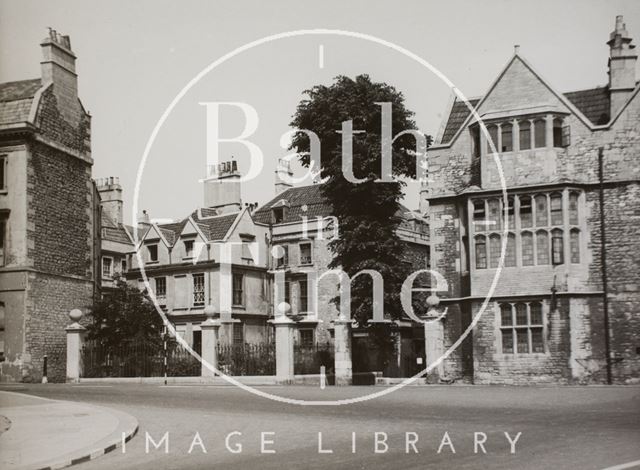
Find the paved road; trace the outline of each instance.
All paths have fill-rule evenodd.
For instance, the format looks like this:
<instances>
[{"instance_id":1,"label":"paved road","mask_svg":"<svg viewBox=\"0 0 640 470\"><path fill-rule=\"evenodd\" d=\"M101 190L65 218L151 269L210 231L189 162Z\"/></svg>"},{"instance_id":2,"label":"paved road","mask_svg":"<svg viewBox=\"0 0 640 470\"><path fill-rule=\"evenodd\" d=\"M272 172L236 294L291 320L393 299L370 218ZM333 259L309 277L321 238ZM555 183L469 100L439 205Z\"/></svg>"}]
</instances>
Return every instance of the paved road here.
<instances>
[{"instance_id":1,"label":"paved road","mask_svg":"<svg viewBox=\"0 0 640 470\"><path fill-rule=\"evenodd\" d=\"M58 399L73 400L110 406L137 416L141 432L126 446L126 454L116 451L91 462L75 466L76 470L93 469L171 469L228 468L232 469L361 468L552 469L601 469L640 459L640 387L529 387L523 388L460 386L409 387L381 398L351 405L327 407L294 406L260 398L231 386L83 385L56 385L11 386L12 390ZM349 388L273 387L262 390L297 398L322 400L342 398L380 390L380 388L354 387ZM169 454L164 454L164 445L156 451L151 444L148 454L145 448L145 433L158 443L167 431L169 435ZM375 432L386 433L388 452L375 453ZM480 445L474 450L474 432L486 434L485 453ZM505 431L512 440L521 432L513 455ZM225 447L225 437L234 432L229 439L229 448L236 450L242 445L241 453L232 453ZM197 432L207 453L197 444L188 452ZM264 436L264 448L277 453L261 453L262 432L273 432ZM318 433L322 433L322 449L333 453L318 453ZM410 441L419 440L407 448L407 432ZM384 440L384 434L378 434L378 440ZM352 447L355 432L355 454ZM445 432L451 440L446 444ZM485 437L478 433L478 442Z\"/></svg>"}]
</instances>

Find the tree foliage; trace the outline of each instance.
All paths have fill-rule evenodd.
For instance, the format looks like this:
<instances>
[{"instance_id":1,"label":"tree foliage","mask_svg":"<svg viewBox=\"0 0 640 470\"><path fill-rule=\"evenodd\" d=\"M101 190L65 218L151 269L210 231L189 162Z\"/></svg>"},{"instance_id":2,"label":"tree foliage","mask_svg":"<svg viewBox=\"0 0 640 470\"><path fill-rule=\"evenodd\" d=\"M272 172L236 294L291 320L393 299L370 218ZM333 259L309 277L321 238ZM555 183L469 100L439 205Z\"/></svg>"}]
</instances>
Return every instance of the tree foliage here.
<instances>
[{"instance_id":1,"label":"tree foliage","mask_svg":"<svg viewBox=\"0 0 640 470\"><path fill-rule=\"evenodd\" d=\"M124 279L120 278L116 281L116 288L97 302L89 316L88 335L88 340L95 340L106 347L115 348L128 342L143 342L159 346L162 342L163 320L157 312L153 303L145 292L141 292L137 287L127 284Z\"/></svg>"},{"instance_id":2,"label":"tree foliage","mask_svg":"<svg viewBox=\"0 0 640 470\"><path fill-rule=\"evenodd\" d=\"M402 262L403 245L396 232L401 221L399 213L404 183L398 180L391 182L373 182L381 178L382 164L382 107L378 103L389 102L392 107L391 127L393 137L404 130L416 130L412 112L405 107L403 94L386 83L375 83L366 75L359 75L354 79L344 76L337 77L331 86L319 85L305 91L306 97L299 104L291 122L291 127L313 131L321 142L321 178L328 178L321 188L322 195L331 203L339 224L339 237L330 242L329 247L334 255L330 267L339 267L351 276L364 269L377 270L384 278L384 314L395 319L401 317L400 290L409 268ZM416 177L415 137L407 133L395 139L392 145L392 174L397 177ZM362 326L371 318L373 304L371 290L372 284L368 276L360 275L354 280L351 291L352 317ZM343 176L341 123L352 119L354 131L360 130L366 132L353 135L353 170L355 178L367 178L363 183L352 183ZM299 131L294 134L291 147L299 153L310 152L310 139L306 133ZM301 155L301 164L308 167L311 159L308 155Z\"/></svg>"}]
</instances>

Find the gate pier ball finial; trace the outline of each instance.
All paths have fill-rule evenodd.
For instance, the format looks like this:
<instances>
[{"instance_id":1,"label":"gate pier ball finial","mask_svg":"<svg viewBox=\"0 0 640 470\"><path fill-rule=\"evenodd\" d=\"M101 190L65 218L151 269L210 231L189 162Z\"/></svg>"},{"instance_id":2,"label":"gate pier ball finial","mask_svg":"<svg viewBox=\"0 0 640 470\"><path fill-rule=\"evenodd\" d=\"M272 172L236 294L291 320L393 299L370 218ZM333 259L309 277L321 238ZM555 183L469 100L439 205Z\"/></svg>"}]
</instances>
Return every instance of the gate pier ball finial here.
<instances>
[{"instance_id":1,"label":"gate pier ball finial","mask_svg":"<svg viewBox=\"0 0 640 470\"><path fill-rule=\"evenodd\" d=\"M206 315L207 320L213 320L213 318L215 314L215 309L213 305L210 304L205 307L204 311L205 317Z\"/></svg>"},{"instance_id":2,"label":"gate pier ball finial","mask_svg":"<svg viewBox=\"0 0 640 470\"><path fill-rule=\"evenodd\" d=\"M72 309L69 313L68 315L70 320L71 320L74 325L77 325L79 321L80 321L84 314L83 313L80 309Z\"/></svg>"}]
</instances>

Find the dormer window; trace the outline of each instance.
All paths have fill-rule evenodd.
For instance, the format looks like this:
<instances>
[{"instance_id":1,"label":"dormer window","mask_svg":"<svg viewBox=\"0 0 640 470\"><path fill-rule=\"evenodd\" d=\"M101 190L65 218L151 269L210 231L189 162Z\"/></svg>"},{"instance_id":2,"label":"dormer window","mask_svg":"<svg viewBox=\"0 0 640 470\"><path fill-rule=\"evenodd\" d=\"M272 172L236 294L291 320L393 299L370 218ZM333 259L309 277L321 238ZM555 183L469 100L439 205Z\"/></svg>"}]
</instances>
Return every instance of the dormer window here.
<instances>
[{"instance_id":1,"label":"dormer window","mask_svg":"<svg viewBox=\"0 0 640 470\"><path fill-rule=\"evenodd\" d=\"M289 205L287 201L281 198L271 209L272 215L272 223L278 224L279 223L283 223L287 219L288 213Z\"/></svg>"},{"instance_id":2,"label":"dormer window","mask_svg":"<svg viewBox=\"0 0 640 470\"><path fill-rule=\"evenodd\" d=\"M281 223L284 219L284 209L283 207L273 208L274 222L275 223Z\"/></svg>"},{"instance_id":3,"label":"dormer window","mask_svg":"<svg viewBox=\"0 0 640 470\"><path fill-rule=\"evenodd\" d=\"M186 240L184 241L185 253L185 257L188 258L192 258L194 254L194 241L192 240Z\"/></svg>"},{"instance_id":4,"label":"dormer window","mask_svg":"<svg viewBox=\"0 0 640 470\"><path fill-rule=\"evenodd\" d=\"M146 248L148 249L149 262L157 262L158 260L158 246L154 244L155 245L150 245Z\"/></svg>"}]
</instances>

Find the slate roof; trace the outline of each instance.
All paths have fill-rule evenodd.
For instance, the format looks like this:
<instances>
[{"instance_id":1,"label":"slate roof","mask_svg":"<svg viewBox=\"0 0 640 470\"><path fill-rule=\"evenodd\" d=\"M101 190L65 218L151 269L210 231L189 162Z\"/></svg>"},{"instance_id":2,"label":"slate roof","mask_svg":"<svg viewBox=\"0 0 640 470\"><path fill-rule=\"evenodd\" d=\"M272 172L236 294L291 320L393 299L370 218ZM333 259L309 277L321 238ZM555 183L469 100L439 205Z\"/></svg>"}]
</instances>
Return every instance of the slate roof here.
<instances>
[{"instance_id":1,"label":"slate roof","mask_svg":"<svg viewBox=\"0 0 640 470\"><path fill-rule=\"evenodd\" d=\"M190 215L203 233L208 241L215 241L223 239L231 227L238 216L239 212L229 214L217 215L216 209L210 208L202 208L191 213ZM188 222L188 216L180 221L171 223L157 224L160 231L170 245L174 245L178 241L180 234Z\"/></svg>"},{"instance_id":2,"label":"slate roof","mask_svg":"<svg viewBox=\"0 0 640 470\"><path fill-rule=\"evenodd\" d=\"M32 79L19 81L0 83L0 125L14 124L28 121L29 114L33 98L38 90L41 86L41 79Z\"/></svg>"},{"instance_id":3,"label":"slate roof","mask_svg":"<svg viewBox=\"0 0 640 470\"><path fill-rule=\"evenodd\" d=\"M325 217L332 214L332 206L325 200L320 191L320 185L310 185L290 188L278 195L263 206L253 214L253 219L257 222L268 224L271 220L271 208L282 199L286 200L289 205L286 218L282 223L301 221L301 217L305 215L310 218L321 217ZM307 205L307 211L302 211L302 205Z\"/></svg>"},{"instance_id":4,"label":"slate roof","mask_svg":"<svg viewBox=\"0 0 640 470\"><path fill-rule=\"evenodd\" d=\"M563 94L595 125L607 124L610 119L610 97L608 87L599 87L583 90L565 93Z\"/></svg>"},{"instance_id":5,"label":"slate roof","mask_svg":"<svg viewBox=\"0 0 640 470\"><path fill-rule=\"evenodd\" d=\"M252 215L254 221L267 224L271 221L271 208L279 202L285 199L288 204L287 216L282 223L301 221L304 215L310 218L321 217L326 217L332 215L332 209L331 205L324 197L321 192L321 184L312 185L290 188L275 197L263 206ZM407 219L406 213L411 211L401 204L396 215L404 219ZM307 205L307 211L302 210L303 205Z\"/></svg>"},{"instance_id":6,"label":"slate roof","mask_svg":"<svg viewBox=\"0 0 640 470\"><path fill-rule=\"evenodd\" d=\"M118 224L113 221L103 214L101 218L102 238L103 240L116 242L126 244L133 245L129 236L131 227L128 227L122 224Z\"/></svg>"},{"instance_id":7,"label":"slate roof","mask_svg":"<svg viewBox=\"0 0 640 470\"><path fill-rule=\"evenodd\" d=\"M222 240L225 236L238 216L238 213L227 214L199 219L197 210L192 215L194 220L205 235L209 241ZM206 217L206 209L202 211L203 217Z\"/></svg>"},{"instance_id":8,"label":"slate roof","mask_svg":"<svg viewBox=\"0 0 640 470\"><path fill-rule=\"evenodd\" d=\"M610 119L610 99L608 87L604 86L571 92L564 93L564 96L575 106L579 109L592 124L597 125L607 124ZM456 99L452 106L442 138L441 143L446 144L452 139L469 115L470 111L465 103ZM471 105L475 107L479 103L480 99L469 100Z\"/></svg>"},{"instance_id":9,"label":"slate roof","mask_svg":"<svg viewBox=\"0 0 640 470\"><path fill-rule=\"evenodd\" d=\"M465 102L461 101L456 98L455 102L453 103L441 141L444 143L448 143L454 136L457 131L467 118L471 112ZM474 108L479 103L480 99L469 100L469 104Z\"/></svg>"}]
</instances>

